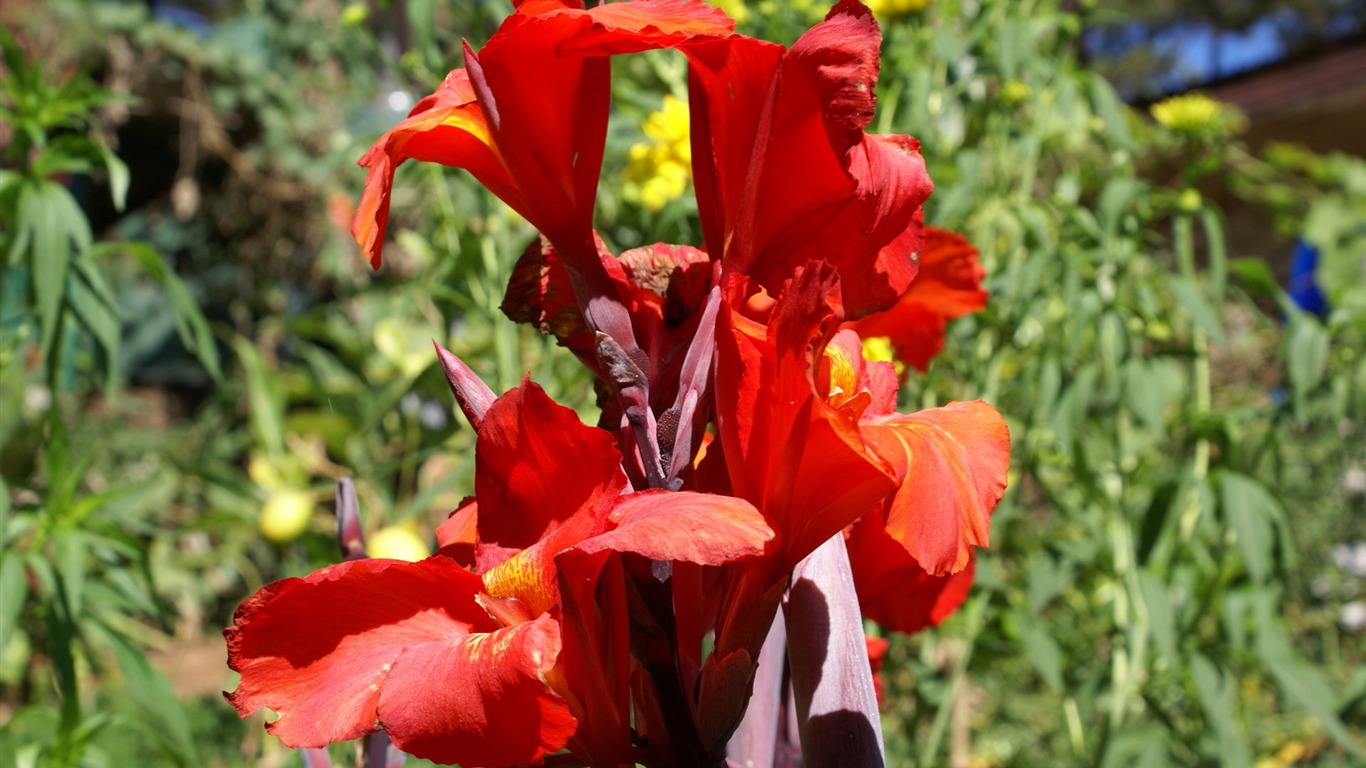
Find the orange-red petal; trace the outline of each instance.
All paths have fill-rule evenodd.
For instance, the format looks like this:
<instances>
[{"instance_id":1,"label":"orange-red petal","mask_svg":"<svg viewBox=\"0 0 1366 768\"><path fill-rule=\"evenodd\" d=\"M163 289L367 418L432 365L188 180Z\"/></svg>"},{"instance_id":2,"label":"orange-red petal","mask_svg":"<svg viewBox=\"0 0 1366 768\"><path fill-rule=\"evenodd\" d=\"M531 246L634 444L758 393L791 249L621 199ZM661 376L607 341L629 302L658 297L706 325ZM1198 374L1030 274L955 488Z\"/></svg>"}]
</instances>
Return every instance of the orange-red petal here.
<instances>
[{"instance_id":1,"label":"orange-red petal","mask_svg":"<svg viewBox=\"0 0 1366 768\"><path fill-rule=\"evenodd\" d=\"M985 308L988 295L982 284L986 273L980 264L978 250L961 234L926 226L924 246L920 253L919 272L895 306L856 321L849 325L863 337L889 337L898 359L922 371L926 370L931 359L943 349L947 321Z\"/></svg>"},{"instance_id":2,"label":"orange-red petal","mask_svg":"<svg viewBox=\"0 0 1366 768\"><path fill-rule=\"evenodd\" d=\"M275 710L280 718L266 727L290 747L317 747L384 729L399 749L438 762L477 765L510 765L534 762L567 743L577 726L561 698L544 681L560 650L559 628L549 619L502 629L476 602L481 580L442 556L415 563L369 559L324 568L303 579L285 579L263 589L237 609L233 626L226 631L230 667L242 674L239 687L226 697L243 717L264 706Z\"/></svg>"},{"instance_id":3,"label":"orange-red petal","mask_svg":"<svg viewBox=\"0 0 1366 768\"><path fill-rule=\"evenodd\" d=\"M395 171L400 164L409 159L465 168L494 193L520 211L527 206L518 188L510 176L493 138L487 117L477 101L466 69L451 71L435 92L419 101L406 119L381 137L358 162L367 169L365 186L352 223L352 233L374 267L378 268L389 217L391 191Z\"/></svg>"},{"instance_id":4,"label":"orange-red petal","mask_svg":"<svg viewBox=\"0 0 1366 768\"><path fill-rule=\"evenodd\" d=\"M748 502L734 497L679 491L648 490L621 497L609 516L611 530L582 542L576 549L588 553L607 550L638 553L654 560L682 561L703 565L717 565L760 554L773 534L760 513Z\"/></svg>"},{"instance_id":5,"label":"orange-red petal","mask_svg":"<svg viewBox=\"0 0 1366 768\"><path fill-rule=\"evenodd\" d=\"M865 439L873 451L894 467L899 485L887 508L886 529L930 575L945 576L966 568L973 547L989 545L989 516L1004 493L1009 462L1010 440L1007 426L998 412L984 401L958 402L908 415L896 414L868 419L859 424Z\"/></svg>"},{"instance_id":6,"label":"orange-red petal","mask_svg":"<svg viewBox=\"0 0 1366 768\"><path fill-rule=\"evenodd\" d=\"M467 498L436 528L436 534L439 553L466 567L473 567L475 561L474 552L477 539L478 508L473 498Z\"/></svg>"},{"instance_id":7,"label":"orange-red petal","mask_svg":"<svg viewBox=\"0 0 1366 768\"><path fill-rule=\"evenodd\" d=\"M862 614L890 631L912 633L941 623L963 604L973 582L974 558L970 558L964 569L950 576L933 576L927 573L885 529L881 510L874 510L849 529L845 537Z\"/></svg>"},{"instance_id":8,"label":"orange-red petal","mask_svg":"<svg viewBox=\"0 0 1366 768\"><path fill-rule=\"evenodd\" d=\"M559 44L558 53L596 56L634 53L649 50L672 48L706 39L727 37L734 30L735 22L717 7L694 0L632 0L628 2L603 3L586 11L593 24L582 32Z\"/></svg>"}]
</instances>

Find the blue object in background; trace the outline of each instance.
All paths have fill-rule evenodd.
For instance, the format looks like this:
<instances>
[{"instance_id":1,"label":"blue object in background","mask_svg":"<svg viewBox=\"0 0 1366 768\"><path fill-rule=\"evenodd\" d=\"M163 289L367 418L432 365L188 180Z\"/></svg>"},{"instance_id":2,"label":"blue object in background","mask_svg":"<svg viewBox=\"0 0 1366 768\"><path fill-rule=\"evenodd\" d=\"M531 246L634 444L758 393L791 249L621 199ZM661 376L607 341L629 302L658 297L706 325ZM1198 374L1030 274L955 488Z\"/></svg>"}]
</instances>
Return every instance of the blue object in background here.
<instances>
[{"instance_id":1,"label":"blue object in background","mask_svg":"<svg viewBox=\"0 0 1366 768\"><path fill-rule=\"evenodd\" d=\"M206 38L212 33L212 26L209 20L201 11L173 2L159 2L154 0L151 5L154 15L157 19L170 25L183 28L194 32L201 38Z\"/></svg>"},{"instance_id":2,"label":"blue object in background","mask_svg":"<svg viewBox=\"0 0 1366 768\"><path fill-rule=\"evenodd\" d=\"M1288 295L1301 309L1320 317L1326 315L1328 308L1327 302L1317 281L1317 270L1319 258L1318 249L1300 237L1295 242L1287 288Z\"/></svg>"}]
</instances>

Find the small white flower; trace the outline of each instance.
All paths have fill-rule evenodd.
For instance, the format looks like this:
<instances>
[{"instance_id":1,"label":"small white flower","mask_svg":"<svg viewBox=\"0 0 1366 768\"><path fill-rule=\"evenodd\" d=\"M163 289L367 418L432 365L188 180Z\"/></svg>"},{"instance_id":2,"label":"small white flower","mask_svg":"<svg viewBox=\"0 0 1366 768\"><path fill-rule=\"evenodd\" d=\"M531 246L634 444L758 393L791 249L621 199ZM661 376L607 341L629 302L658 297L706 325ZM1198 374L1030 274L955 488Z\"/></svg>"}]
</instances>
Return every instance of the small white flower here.
<instances>
[{"instance_id":1,"label":"small white flower","mask_svg":"<svg viewBox=\"0 0 1366 768\"><path fill-rule=\"evenodd\" d=\"M1358 600L1344 604L1341 610L1339 620L1342 626L1349 631L1358 632L1366 628L1366 602Z\"/></svg>"},{"instance_id":2,"label":"small white flower","mask_svg":"<svg viewBox=\"0 0 1366 768\"><path fill-rule=\"evenodd\" d=\"M1342 482L1345 490L1351 495L1355 496L1366 495L1366 469L1361 466L1351 466L1345 471Z\"/></svg>"},{"instance_id":3,"label":"small white flower","mask_svg":"<svg viewBox=\"0 0 1366 768\"><path fill-rule=\"evenodd\" d=\"M1335 545L1331 551L1332 559L1337 566L1349 575L1359 578L1366 578L1366 542L1357 542L1350 544L1343 544Z\"/></svg>"}]
</instances>

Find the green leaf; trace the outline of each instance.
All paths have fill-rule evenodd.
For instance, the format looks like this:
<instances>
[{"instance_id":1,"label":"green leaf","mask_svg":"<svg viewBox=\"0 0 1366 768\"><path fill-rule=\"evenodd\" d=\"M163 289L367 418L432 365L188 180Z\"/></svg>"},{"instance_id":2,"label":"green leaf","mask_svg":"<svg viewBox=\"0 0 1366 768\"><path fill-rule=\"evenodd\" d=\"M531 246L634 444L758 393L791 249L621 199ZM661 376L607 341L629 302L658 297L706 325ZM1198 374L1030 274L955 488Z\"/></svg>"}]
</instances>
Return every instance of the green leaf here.
<instances>
[{"instance_id":1,"label":"green leaf","mask_svg":"<svg viewBox=\"0 0 1366 768\"><path fill-rule=\"evenodd\" d=\"M1158 576L1147 568L1140 568L1138 572L1138 580L1142 598L1147 610L1149 626L1155 643L1162 656L1173 665L1178 663L1176 623L1170 596L1166 586Z\"/></svg>"},{"instance_id":2,"label":"green leaf","mask_svg":"<svg viewBox=\"0 0 1366 768\"><path fill-rule=\"evenodd\" d=\"M12 550L9 538L9 520L12 509L12 500L8 486L4 478L0 475L0 558ZM0 434L0 439L4 439L4 435Z\"/></svg>"},{"instance_id":3,"label":"green leaf","mask_svg":"<svg viewBox=\"0 0 1366 768\"><path fill-rule=\"evenodd\" d=\"M1055 597L1072 583L1074 569L1068 564L1060 564L1050 556L1044 553L1037 553L1030 558L1026 568L1027 602L1029 612L1035 616Z\"/></svg>"},{"instance_id":4,"label":"green leaf","mask_svg":"<svg viewBox=\"0 0 1366 768\"><path fill-rule=\"evenodd\" d=\"M103 144L97 144L108 173L111 196L116 210L121 212L125 209L128 189L130 182L130 174L127 165L111 150Z\"/></svg>"},{"instance_id":5,"label":"green leaf","mask_svg":"<svg viewBox=\"0 0 1366 768\"><path fill-rule=\"evenodd\" d=\"M1125 399L1130 409L1151 429L1160 435L1165 434L1166 424L1165 411L1171 392L1164 386L1166 382L1162 373L1151 361L1138 357L1132 357L1125 362L1123 373Z\"/></svg>"},{"instance_id":6,"label":"green leaf","mask_svg":"<svg viewBox=\"0 0 1366 768\"><path fill-rule=\"evenodd\" d=\"M1214 341L1220 344L1225 343L1225 336L1219 316L1202 291L1193 283L1178 275L1168 275L1168 289L1176 300L1187 312L1191 321Z\"/></svg>"},{"instance_id":7,"label":"green leaf","mask_svg":"<svg viewBox=\"0 0 1366 768\"><path fill-rule=\"evenodd\" d=\"M10 78L21 79L25 77L30 70L27 60L6 27L0 27L0 49L3 53L4 62Z\"/></svg>"},{"instance_id":8,"label":"green leaf","mask_svg":"<svg viewBox=\"0 0 1366 768\"><path fill-rule=\"evenodd\" d=\"M1327 332L1317 320L1304 312L1295 312L1290 316L1285 332L1285 358L1292 387L1297 397L1302 397L1321 382L1327 365L1330 340Z\"/></svg>"},{"instance_id":9,"label":"green leaf","mask_svg":"<svg viewBox=\"0 0 1366 768\"><path fill-rule=\"evenodd\" d=\"M1169 732L1160 726L1149 726L1136 725L1126 727L1120 734L1105 741L1104 759L1100 762L1100 768L1170 768L1173 762L1168 741Z\"/></svg>"},{"instance_id":10,"label":"green leaf","mask_svg":"<svg viewBox=\"0 0 1366 768\"><path fill-rule=\"evenodd\" d=\"M4 652L17 627L17 622L28 594L27 580L22 558L7 547L4 551L0 551L0 653Z\"/></svg>"},{"instance_id":11,"label":"green leaf","mask_svg":"<svg viewBox=\"0 0 1366 768\"><path fill-rule=\"evenodd\" d=\"M1119 175L1112 178L1107 182L1101 193L1098 208L1100 223L1109 241L1119 232L1122 217L1129 209L1134 198L1147 187L1145 183L1130 176Z\"/></svg>"},{"instance_id":12,"label":"green leaf","mask_svg":"<svg viewBox=\"0 0 1366 768\"><path fill-rule=\"evenodd\" d=\"M1256 583L1265 583L1271 573L1273 561L1273 519L1279 515L1279 504L1260 483L1250 478L1231 471L1224 471L1219 474L1220 504L1225 520L1235 535L1237 545L1247 563L1249 573Z\"/></svg>"},{"instance_id":13,"label":"green leaf","mask_svg":"<svg viewBox=\"0 0 1366 768\"><path fill-rule=\"evenodd\" d=\"M110 628L107 633L109 647L122 674L132 701L148 715L147 730L177 766L187 767L202 765L190 725L184 709L177 700L171 685L164 675L149 663L146 654Z\"/></svg>"},{"instance_id":14,"label":"green leaf","mask_svg":"<svg viewBox=\"0 0 1366 768\"><path fill-rule=\"evenodd\" d=\"M27 246L34 299L41 326L41 347L45 356L52 346L58 328L69 268L73 255L84 253L92 240L87 219L67 190L54 182L44 181L21 189L17 214L19 221L28 223L29 236L21 236L16 242L16 247Z\"/></svg>"},{"instance_id":15,"label":"green leaf","mask_svg":"<svg viewBox=\"0 0 1366 768\"><path fill-rule=\"evenodd\" d=\"M1249 768L1252 764L1251 754L1233 718L1237 703L1236 680L1226 678L1215 665L1199 653L1193 653L1189 660L1197 696L1218 739L1218 752L1220 764L1228 768Z\"/></svg>"},{"instance_id":16,"label":"green leaf","mask_svg":"<svg viewBox=\"0 0 1366 768\"><path fill-rule=\"evenodd\" d=\"M1156 488L1140 523L1136 548L1136 555L1140 563L1147 563L1164 531L1174 506L1179 500L1187 498L1188 484L1178 484L1176 480L1169 480Z\"/></svg>"},{"instance_id":17,"label":"green leaf","mask_svg":"<svg viewBox=\"0 0 1366 768\"><path fill-rule=\"evenodd\" d=\"M1216 302L1223 300L1229 267L1224 224L1222 218L1216 209L1206 206L1201 212L1202 229L1205 235L1206 249L1208 256L1208 266L1207 273L1213 295Z\"/></svg>"},{"instance_id":18,"label":"green leaf","mask_svg":"<svg viewBox=\"0 0 1366 768\"><path fill-rule=\"evenodd\" d=\"M1279 604L1274 595L1264 591L1257 595L1257 651L1282 690L1316 719L1333 740L1359 758L1366 758L1366 749L1359 740L1342 722L1337 709L1341 699L1315 666L1308 662L1294 649L1278 618Z\"/></svg>"},{"instance_id":19,"label":"green leaf","mask_svg":"<svg viewBox=\"0 0 1366 768\"><path fill-rule=\"evenodd\" d=\"M162 287L170 304L178 336L187 349L198 359L215 381L222 381L221 361L212 328L189 288L166 263L158 252L146 243L119 243L108 246L132 255L147 273Z\"/></svg>"},{"instance_id":20,"label":"green leaf","mask_svg":"<svg viewBox=\"0 0 1366 768\"><path fill-rule=\"evenodd\" d=\"M1228 271L1252 296L1273 299L1284 308L1286 304L1286 298L1278 280L1268 264L1262 259L1249 257L1232 259L1228 263Z\"/></svg>"},{"instance_id":21,"label":"green leaf","mask_svg":"<svg viewBox=\"0 0 1366 768\"><path fill-rule=\"evenodd\" d=\"M122 323L118 313L118 306L88 257L77 259L76 263L79 279L69 281L67 302L81 322L94 337L104 352L106 377L106 390L112 394L116 382L118 357L122 334Z\"/></svg>"},{"instance_id":22,"label":"green leaf","mask_svg":"<svg viewBox=\"0 0 1366 768\"><path fill-rule=\"evenodd\" d=\"M53 537L56 564L60 574L69 613L75 621L81 616L83 604L84 590L87 573L87 538L83 531L71 527L58 531Z\"/></svg>"},{"instance_id":23,"label":"green leaf","mask_svg":"<svg viewBox=\"0 0 1366 768\"><path fill-rule=\"evenodd\" d=\"M1126 115L1127 109L1115 94L1113 87L1105 77L1096 71L1087 75L1086 85L1094 108L1099 117L1104 121L1108 136L1125 149L1131 148L1134 143Z\"/></svg>"},{"instance_id":24,"label":"green leaf","mask_svg":"<svg viewBox=\"0 0 1366 768\"><path fill-rule=\"evenodd\" d=\"M233 340L233 347L245 372L252 430L259 444L274 456L282 456L285 452L285 434L283 424L285 405L284 393L279 383L266 368L265 363L256 347L246 338L238 337Z\"/></svg>"},{"instance_id":25,"label":"green leaf","mask_svg":"<svg viewBox=\"0 0 1366 768\"><path fill-rule=\"evenodd\" d=\"M69 734L80 721L79 681L76 674L74 650L77 630L66 596L66 592L61 579L44 558L34 555L27 560L39 582L47 585L49 591L43 597L42 604L45 611L48 639L48 650L61 699L61 730Z\"/></svg>"},{"instance_id":26,"label":"green leaf","mask_svg":"<svg viewBox=\"0 0 1366 768\"><path fill-rule=\"evenodd\" d=\"M439 27L435 20L436 4L435 0L410 0L405 4L407 12L409 26L413 31L415 49L424 60L430 64L439 64L442 52L438 50L434 32Z\"/></svg>"},{"instance_id":27,"label":"green leaf","mask_svg":"<svg viewBox=\"0 0 1366 768\"><path fill-rule=\"evenodd\" d=\"M1063 690L1062 669L1062 653L1056 641L1040 624L1037 618L1029 615L1019 615L1017 619L1020 625L1021 640L1027 655L1046 683L1053 691L1059 692Z\"/></svg>"}]
</instances>

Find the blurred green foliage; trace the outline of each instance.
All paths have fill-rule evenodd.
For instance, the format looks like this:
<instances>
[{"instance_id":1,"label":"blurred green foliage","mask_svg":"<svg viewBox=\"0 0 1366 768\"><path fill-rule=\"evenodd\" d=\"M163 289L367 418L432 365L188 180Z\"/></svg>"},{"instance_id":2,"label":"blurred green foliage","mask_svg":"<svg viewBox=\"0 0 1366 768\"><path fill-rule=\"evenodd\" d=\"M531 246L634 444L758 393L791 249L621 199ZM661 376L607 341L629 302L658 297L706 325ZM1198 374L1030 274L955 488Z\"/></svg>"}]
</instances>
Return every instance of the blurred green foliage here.
<instances>
[{"instance_id":1,"label":"blurred green foliage","mask_svg":"<svg viewBox=\"0 0 1366 768\"><path fill-rule=\"evenodd\" d=\"M8 89L49 96L8 97L2 122L44 152L8 150L0 175L0 241L5 257L0 392L19 407L0 412L0 542L0 765L280 764L292 758L253 721L240 725L215 692L233 687L217 635L242 597L266 583L337 559L325 502L337 477L355 477L368 530L409 525L426 535L470 489L472 436L457 419L430 345L433 338L456 352L501 392L529 371L558 399L590 413L592 386L562 349L500 318L501 288L532 231L464 175L429 166L400 168L385 268L370 273L344 232L362 179L352 161L456 63L461 37L478 46L508 10L498 3L245 0L186 27L152 15L144 3L62 0L29 8L7 53ZM965 232L981 249L993 298L987 311L955 322L945 355L902 393L911 406L984 396L1009 418L1014 442L1011 490L997 512L973 598L944 628L895 641L886 670L889 765L1359 765L1366 717L1366 637L1338 621L1362 581L1330 562L1332 546L1366 537L1357 523L1366 500L1343 476L1366 465L1360 439L1366 408L1366 300L1361 292L1366 164L1282 146L1255 153L1237 142L1235 119L1181 131L1154 125L1076 59L1082 22L1059 2L941 2L888 4L877 129L918 136L937 187L926 220ZM625 184L632 146L650 141L641 124L671 96L686 98L686 66L668 52L619 58L598 225L612 248L701 240L690 194L650 209ZM1333 310L1324 320L1299 311L1277 285L1275 239L1259 252L1230 252L1225 210L1253 211L1283 237L1301 234L1319 246ZM789 43L826 10L819 3L726 2L745 32ZM129 209L91 232L99 204L50 175L100 173L116 199L127 186ZM65 206L61 215L36 215L37 203ZM105 147L116 140L129 174Z\"/></svg>"}]
</instances>

